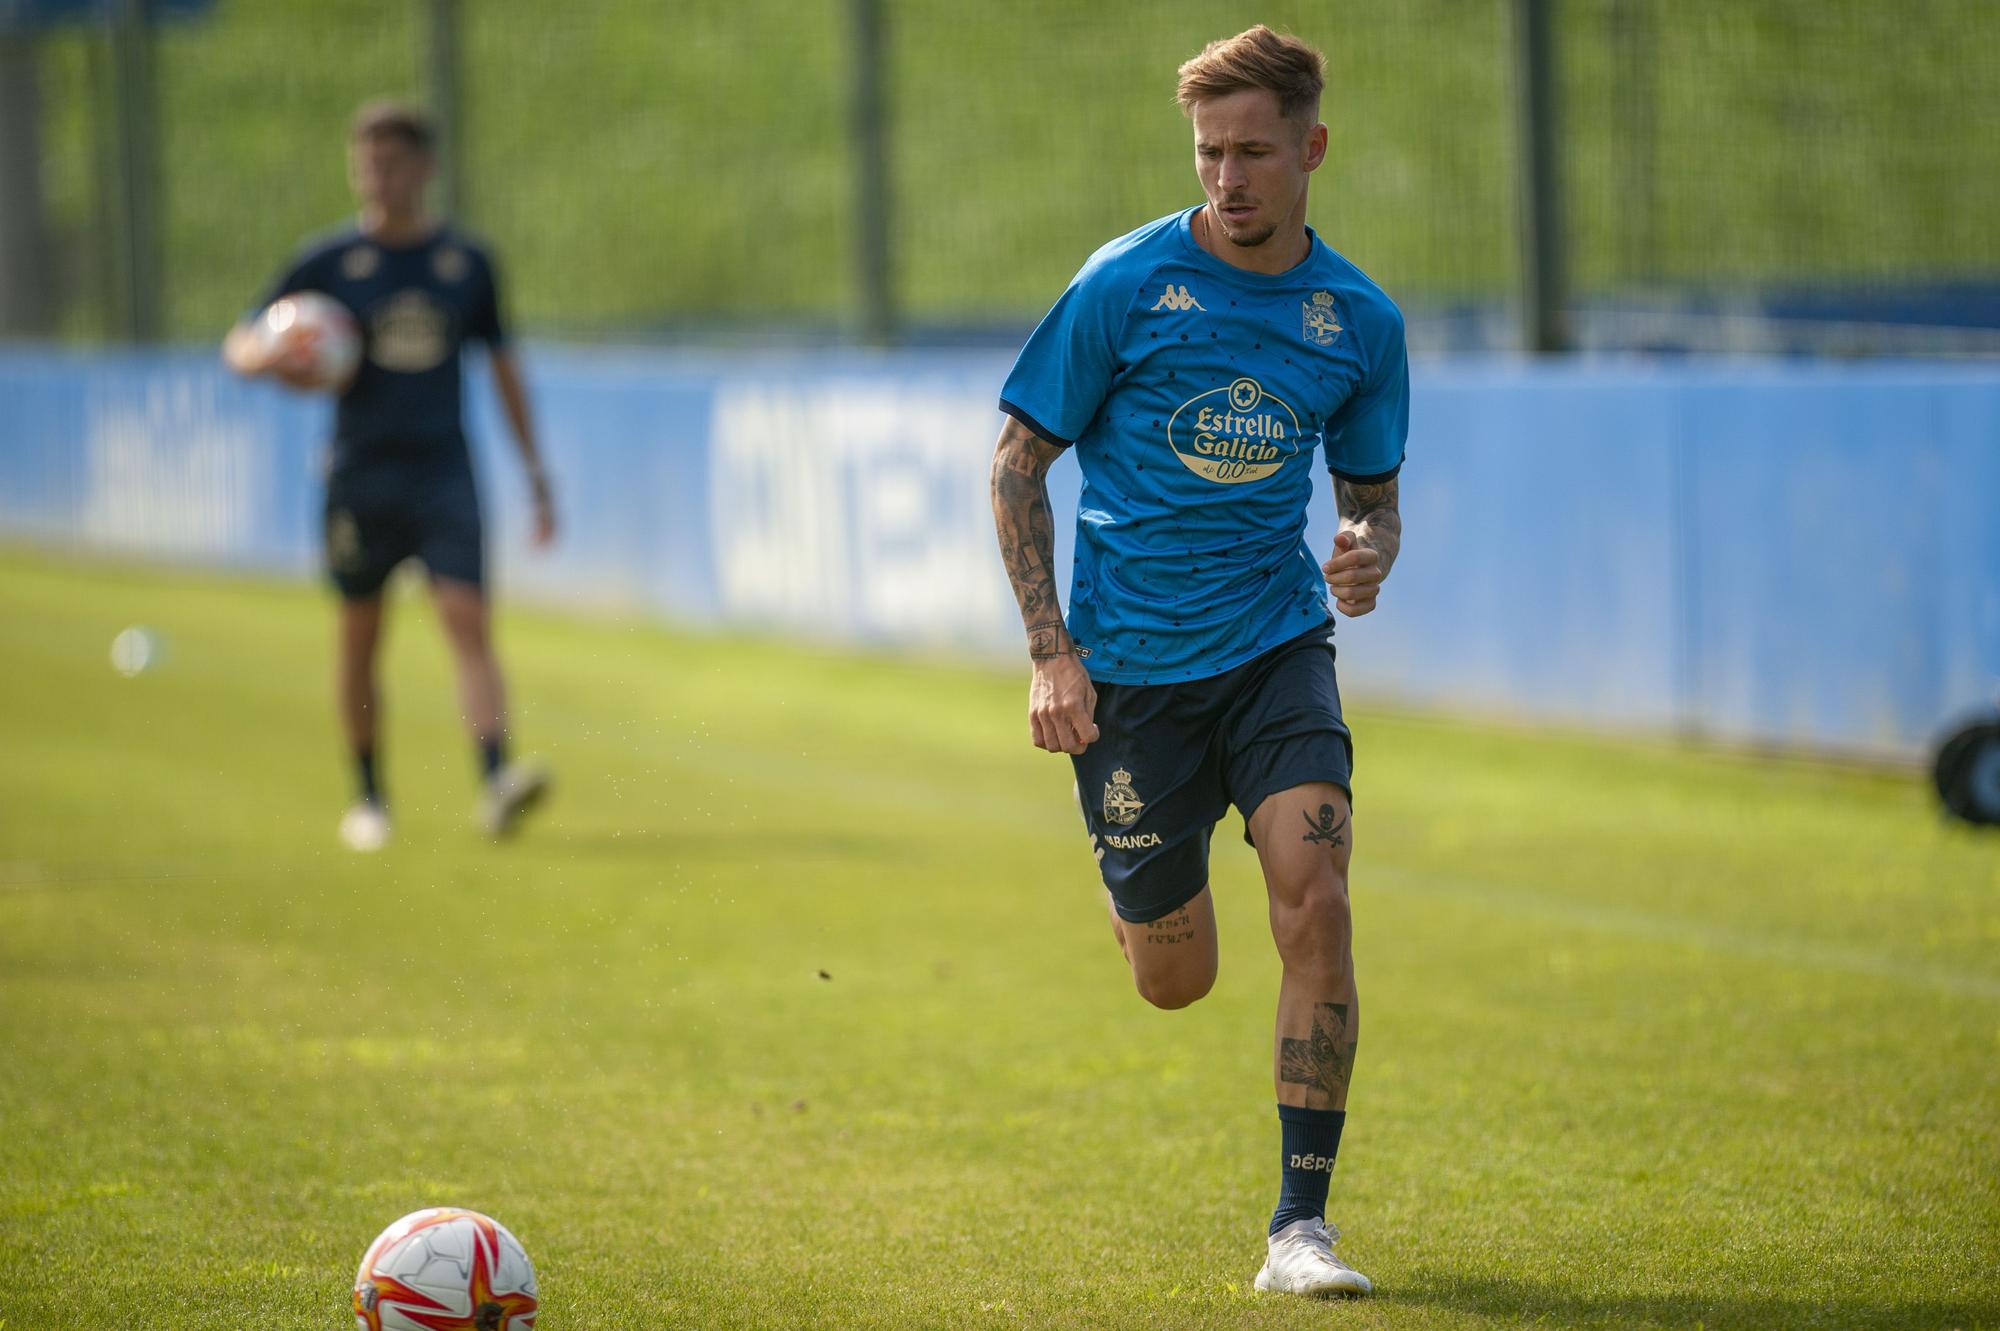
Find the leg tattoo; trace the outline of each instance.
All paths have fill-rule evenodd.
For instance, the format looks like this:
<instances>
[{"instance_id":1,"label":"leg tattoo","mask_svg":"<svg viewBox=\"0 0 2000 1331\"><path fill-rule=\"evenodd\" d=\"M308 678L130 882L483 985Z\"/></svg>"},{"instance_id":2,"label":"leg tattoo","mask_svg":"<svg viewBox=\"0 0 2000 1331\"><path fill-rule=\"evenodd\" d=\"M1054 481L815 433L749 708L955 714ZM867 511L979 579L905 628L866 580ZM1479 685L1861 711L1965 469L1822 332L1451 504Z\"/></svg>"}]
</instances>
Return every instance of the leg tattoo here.
<instances>
[{"instance_id":1,"label":"leg tattoo","mask_svg":"<svg viewBox=\"0 0 2000 1331\"><path fill-rule=\"evenodd\" d=\"M1317 821L1311 815L1301 811L1309 830L1301 839L1306 842L1317 842L1326 844L1330 849L1345 844L1345 838L1341 834L1347 823L1347 816L1343 814L1336 815L1336 808L1330 804L1321 804Z\"/></svg>"},{"instance_id":2,"label":"leg tattoo","mask_svg":"<svg viewBox=\"0 0 2000 1331\"><path fill-rule=\"evenodd\" d=\"M1145 923L1145 941L1150 944L1170 944L1192 941L1195 936L1190 911L1185 907L1177 912Z\"/></svg>"},{"instance_id":3,"label":"leg tattoo","mask_svg":"<svg viewBox=\"0 0 2000 1331\"><path fill-rule=\"evenodd\" d=\"M1280 1042L1280 1081L1306 1086L1307 1108L1331 1108L1349 1083L1357 1041L1347 1033L1348 1004L1318 1003L1314 1005L1310 1039L1282 1038Z\"/></svg>"}]
</instances>

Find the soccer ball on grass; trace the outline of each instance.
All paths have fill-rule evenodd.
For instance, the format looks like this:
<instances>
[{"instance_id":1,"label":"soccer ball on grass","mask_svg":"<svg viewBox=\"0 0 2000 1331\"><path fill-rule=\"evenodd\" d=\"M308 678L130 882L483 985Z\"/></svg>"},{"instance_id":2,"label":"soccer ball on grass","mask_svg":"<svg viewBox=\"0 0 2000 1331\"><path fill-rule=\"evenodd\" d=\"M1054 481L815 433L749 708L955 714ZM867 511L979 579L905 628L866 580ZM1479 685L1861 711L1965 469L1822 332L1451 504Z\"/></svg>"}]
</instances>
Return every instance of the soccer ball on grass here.
<instances>
[{"instance_id":1,"label":"soccer ball on grass","mask_svg":"<svg viewBox=\"0 0 2000 1331\"><path fill-rule=\"evenodd\" d=\"M352 1306L359 1331L532 1331L539 1306L535 1271L520 1242L502 1225L479 1212L447 1207L421 1210L400 1218L381 1233L368 1248L356 1274Z\"/></svg>"}]
</instances>

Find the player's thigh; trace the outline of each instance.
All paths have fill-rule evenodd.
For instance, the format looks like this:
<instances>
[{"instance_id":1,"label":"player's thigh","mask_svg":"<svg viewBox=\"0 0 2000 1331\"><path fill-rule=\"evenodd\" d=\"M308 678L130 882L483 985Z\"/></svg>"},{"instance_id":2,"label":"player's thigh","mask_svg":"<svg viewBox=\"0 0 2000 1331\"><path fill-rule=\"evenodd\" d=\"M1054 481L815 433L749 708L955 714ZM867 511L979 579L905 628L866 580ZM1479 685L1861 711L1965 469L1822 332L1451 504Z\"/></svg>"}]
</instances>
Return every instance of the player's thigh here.
<instances>
[{"instance_id":1,"label":"player's thigh","mask_svg":"<svg viewBox=\"0 0 2000 1331\"><path fill-rule=\"evenodd\" d=\"M1335 888L1344 892L1355 837L1350 796L1341 785L1320 779L1278 790L1261 800L1248 819L1249 833L1275 903L1298 903L1310 892Z\"/></svg>"},{"instance_id":2,"label":"player's thigh","mask_svg":"<svg viewBox=\"0 0 2000 1331\"><path fill-rule=\"evenodd\" d=\"M1120 924L1125 952L1138 991L1151 1003L1167 1008L1182 1007L1206 995L1217 974L1218 943L1211 891L1206 885L1191 898L1158 918L1142 921L1122 920Z\"/></svg>"},{"instance_id":3,"label":"player's thigh","mask_svg":"<svg viewBox=\"0 0 2000 1331\"><path fill-rule=\"evenodd\" d=\"M432 574L430 581L432 598L446 637L459 651L484 652L489 644L489 607L484 587L458 578Z\"/></svg>"},{"instance_id":4,"label":"player's thigh","mask_svg":"<svg viewBox=\"0 0 2000 1331\"><path fill-rule=\"evenodd\" d=\"M1229 796L1246 818L1246 837L1256 848L1275 899L1295 897L1334 874L1343 884L1353 837L1351 823L1352 741L1341 714L1332 646L1323 636L1309 633L1275 654L1232 706L1225 732L1224 774Z\"/></svg>"},{"instance_id":5,"label":"player's thigh","mask_svg":"<svg viewBox=\"0 0 2000 1331\"><path fill-rule=\"evenodd\" d=\"M1274 792L1260 803L1248 821L1267 886L1270 926L1280 957L1288 971L1320 975L1335 983L1351 977L1353 925L1346 877L1355 833L1348 793L1339 785L1321 780Z\"/></svg>"}]
</instances>

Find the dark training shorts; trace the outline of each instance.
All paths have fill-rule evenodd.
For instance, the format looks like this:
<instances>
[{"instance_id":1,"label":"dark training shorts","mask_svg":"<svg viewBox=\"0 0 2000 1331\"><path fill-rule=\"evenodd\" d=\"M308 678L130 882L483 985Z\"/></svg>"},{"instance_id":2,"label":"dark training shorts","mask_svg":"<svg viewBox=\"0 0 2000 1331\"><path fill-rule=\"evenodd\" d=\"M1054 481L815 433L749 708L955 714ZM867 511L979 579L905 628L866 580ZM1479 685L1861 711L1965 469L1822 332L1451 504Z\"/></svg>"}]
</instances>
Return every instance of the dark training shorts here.
<instances>
[{"instance_id":1,"label":"dark training shorts","mask_svg":"<svg viewBox=\"0 0 2000 1331\"><path fill-rule=\"evenodd\" d=\"M334 585L346 599L364 599L376 596L395 567L410 557L421 559L431 576L483 586L483 542L480 510L472 471L467 463L415 463L396 461L334 471L327 483L324 537L327 568Z\"/></svg>"},{"instance_id":2,"label":"dark training shorts","mask_svg":"<svg viewBox=\"0 0 2000 1331\"><path fill-rule=\"evenodd\" d=\"M1341 715L1329 622L1216 677L1162 685L1097 684L1096 722L1101 736L1073 760L1083 815L1101 871L1120 918L1141 923L1168 915L1198 894L1208 881L1208 849L1213 826L1234 803L1246 820L1267 796L1304 784L1326 780L1351 792L1352 741Z\"/></svg>"}]
</instances>

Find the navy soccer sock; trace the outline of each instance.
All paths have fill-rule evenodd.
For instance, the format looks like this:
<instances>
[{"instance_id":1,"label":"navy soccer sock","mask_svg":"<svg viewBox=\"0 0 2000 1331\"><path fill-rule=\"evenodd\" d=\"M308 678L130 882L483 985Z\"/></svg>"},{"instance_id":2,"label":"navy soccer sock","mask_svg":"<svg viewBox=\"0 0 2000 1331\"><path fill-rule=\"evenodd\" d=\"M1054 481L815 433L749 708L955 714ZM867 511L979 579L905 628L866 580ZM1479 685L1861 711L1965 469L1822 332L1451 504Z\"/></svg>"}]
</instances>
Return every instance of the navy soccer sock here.
<instances>
[{"instance_id":1,"label":"navy soccer sock","mask_svg":"<svg viewBox=\"0 0 2000 1331\"><path fill-rule=\"evenodd\" d=\"M377 775L375 751L371 748L355 750L354 754L360 797L364 802L379 805L383 803Z\"/></svg>"},{"instance_id":2,"label":"navy soccer sock","mask_svg":"<svg viewBox=\"0 0 2000 1331\"><path fill-rule=\"evenodd\" d=\"M504 765L506 760L504 738L481 738L478 743L480 767L483 779L490 781Z\"/></svg>"},{"instance_id":3,"label":"navy soccer sock","mask_svg":"<svg viewBox=\"0 0 2000 1331\"><path fill-rule=\"evenodd\" d=\"M1323 1110L1283 1105L1277 1106L1281 1125L1281 1192L1270 1226L1271 1234L1296 1221L1308 1218L1324 1219L1329 1186L1346 1115L1344 1110Z\"/></svg>"}]
</instances>

